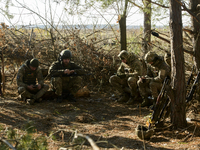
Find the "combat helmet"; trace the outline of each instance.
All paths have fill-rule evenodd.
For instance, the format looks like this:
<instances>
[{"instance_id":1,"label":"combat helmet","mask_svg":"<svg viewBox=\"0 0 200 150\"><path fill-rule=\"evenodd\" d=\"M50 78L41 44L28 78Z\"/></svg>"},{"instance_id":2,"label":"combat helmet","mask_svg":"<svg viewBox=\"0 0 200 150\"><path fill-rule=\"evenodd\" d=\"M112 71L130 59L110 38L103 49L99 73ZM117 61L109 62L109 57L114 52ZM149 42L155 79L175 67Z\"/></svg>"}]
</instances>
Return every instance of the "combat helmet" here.
<instances>
[{"instance_id":1,"label":"combat helmet","mask_svg":"<svg viewBox=\"0 0 200 150\"><path fill-rule=\"evenodd\" d=\"M39 62L38 59L34 58L30 60L30 66L37 68L39 66Z\"/></svg>"},{"instance_id":2,"label":"combat helmet","mask_svg":"<svg viewBox=\"0 0 200 150\"><path fill-rule=\"evenodd\" d=\"M64 49L66 50L62 50L60 54L60 60L62 61L64 59L70 59L71 61L72 55L72 54L70 50L68 49Z\"/></svg>"},{"instance_id":3,"label":"combat helmet","mask_svg":"<svg viewBox=\"0 0 200 150\"><path fill-rule=\"evenodd\" d=\"M129 55L127 51L126 50L122 50L118 55L118 56L121 60L125 59L128 60Z\"/></svg>"},{"instance_id":4,"label":"combat helmet","mask_svg":"<svg viewBox=\"0 0 200 150\"><path fill-rule=\"evenodd\" d=\"M142 140L149 140L154 133L154 130L153 129L149 129L144 126L140 125L137 125L136 129L135 127L135 132L138 137Z\"/></svg>"},{"instance_id":5,"label":"combat helmet","mask_svg":"<svg viewBox=\"0 0 200 150\"><path fill-rule=\"evenodd\" d=\"M158 57L158 55L154 52L149 51L145 56L144 58L147 63L151 63L151 62L155 63L157 61Z\"/></svg>"}]
</instances>

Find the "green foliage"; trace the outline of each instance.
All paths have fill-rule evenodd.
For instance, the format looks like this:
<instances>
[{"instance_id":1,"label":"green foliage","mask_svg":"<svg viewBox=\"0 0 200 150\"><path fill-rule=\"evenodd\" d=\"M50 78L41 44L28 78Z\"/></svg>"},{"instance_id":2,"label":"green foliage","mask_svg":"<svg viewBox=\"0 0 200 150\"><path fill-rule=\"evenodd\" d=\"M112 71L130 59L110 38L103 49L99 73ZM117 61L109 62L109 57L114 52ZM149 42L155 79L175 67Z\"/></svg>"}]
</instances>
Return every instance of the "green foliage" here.
<instances>
[{"instance_id":1,"label":"green foliage","mask_svg":"<svg viewBox=\"0 0 200 150\"><path fill-rule=\"evenodd\" d=\"M28 122L28 123L24 125L25 129L26 130L22 132L24 133L19 133L15 130L11 128L7 130L3 130L1 127L1 133L4 133L5 131L5 135L2 138L9 142L10 144L18 150L47 150L48 145L47 140L47 138L41 135L37 137L35 137L35 129L32 122ZM0 142L0 150L7 150L9 149L8 145L3 142Z\"/></svg>"},{"instance_id":2,"label":"green foliage","mask_svg":"<svg viewBox=\"0 0 200 150\"><path fill-rule=\"evenodd\" d=\"M13 5L12 4L12 1L10 0L0 0L0 2L5 3L5 4L4 8L0 8L1 14L5 15L6 16L10 19L12 19L14 16L9 13L9 6Z\"/></svg>"},{"instance_id":3,"label":"green foliage","mask_svg":"<svg viewBox=\"0 0 200 150\"><path fill-rule=\"evenodd\" d=\"M6 144L1 144L0 142L0 150L9 150L8 146L4 145Z\"/></svg>"}]
</instances>

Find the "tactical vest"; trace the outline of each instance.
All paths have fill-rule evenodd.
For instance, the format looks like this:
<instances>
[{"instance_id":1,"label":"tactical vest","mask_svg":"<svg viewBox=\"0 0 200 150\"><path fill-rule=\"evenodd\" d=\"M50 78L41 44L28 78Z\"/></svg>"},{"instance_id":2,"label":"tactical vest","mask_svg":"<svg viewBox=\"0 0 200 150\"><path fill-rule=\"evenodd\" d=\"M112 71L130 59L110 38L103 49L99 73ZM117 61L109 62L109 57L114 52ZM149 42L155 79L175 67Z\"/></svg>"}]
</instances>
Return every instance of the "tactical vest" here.
<instances>
[{"instance_id":1,"label":"tactical vest","mask_svg":"<svg viewBox=\"0 0 200 150\"><path fill-rule=\"evenodd\" d=\"M36 71L32 71L28 69L25 69L25 74L23 78L23 82L26 84L31 85L31 84L35 85L36 83Z\"/></svg>"}]
</instances>

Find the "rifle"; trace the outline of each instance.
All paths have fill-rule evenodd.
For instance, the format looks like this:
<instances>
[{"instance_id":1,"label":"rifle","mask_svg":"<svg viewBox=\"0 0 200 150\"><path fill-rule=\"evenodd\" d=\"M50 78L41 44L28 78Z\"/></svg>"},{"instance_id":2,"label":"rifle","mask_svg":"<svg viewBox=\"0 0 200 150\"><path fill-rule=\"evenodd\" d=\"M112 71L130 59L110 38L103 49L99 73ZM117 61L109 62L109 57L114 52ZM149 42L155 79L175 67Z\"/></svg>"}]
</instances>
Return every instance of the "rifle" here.
<instances>
[{"instance_id":1,"label":"rifle","mask_svg":"<svg viewBox=\"0 0 200 150\"><path fill-rule=\"evenodd\" d=\"M167 76L164 81L163 84L162 88L157 98L157 100L153 111L152 116L150 120L149 126L148 128L150 129L152 122L154 125L157 121L158 123L161 118L162 118L163 114L164 111L169 102L169 98L164 99L164 98L166 95L166 86L169 84L170 78Z\"/></svg>"},{"instance_id":2,"label":"rifle","mask_svg":"<svg viewBox=\"0 0 200 150\"><path fill-rule=\"evenodd\" d=\"M198 71L197 76L194 82L193 83L193 84L189 93L187 97L186 98L186 103L187 103L192 100L193 96L194 93L197 87L198 82L200 77L200 71Z\"/></svg>"},{"instance_id":3,"label":"rifle","mask_svg":"<svg viewBox=\"0 0 200 150\"><path fill-rule=\"evenodd\" d=\"M152 116L150 121L149 128L150 129L152 122L153 124L158 123L156 124L160 123L162 118L163 118L163 120L169 115L170 111L169 109L168 111L168 109L170 105L170 101L168 97L166 98L163 97L166 95L166 86L169 82L169 78L166 77L162 87L161 92L160 92L158 97L157 100ZM197 76L194 82L188 95L187 97L186 95L186 103L187 103L192 100L194 93L197 87L197 84L199 80L200 76L200 71L198 71ZM192 72L190 76L190 77L187 83L187 87L189 85L192 78ZM166 109L166 113L164 115L164 112ZM194 69L194 65L192 71L193 72Z\"/></svg>"},{"instance_id":4,"label":"rifle","mask_svg":"<svg viewBox=\"0 0 200 150\"><path fill-rule=\"evenodd\" d=\"M76 76L85 76L94 75L91 73L82 74L78 74L75 72L71 74L66 74L61 76L64 77ZM45 77L44 81L45 80L50 77L58 77L60 76L56 76L53 74L49 74ZM56 75L56 72L55 73Z\"/></svg>"}]
</instances>

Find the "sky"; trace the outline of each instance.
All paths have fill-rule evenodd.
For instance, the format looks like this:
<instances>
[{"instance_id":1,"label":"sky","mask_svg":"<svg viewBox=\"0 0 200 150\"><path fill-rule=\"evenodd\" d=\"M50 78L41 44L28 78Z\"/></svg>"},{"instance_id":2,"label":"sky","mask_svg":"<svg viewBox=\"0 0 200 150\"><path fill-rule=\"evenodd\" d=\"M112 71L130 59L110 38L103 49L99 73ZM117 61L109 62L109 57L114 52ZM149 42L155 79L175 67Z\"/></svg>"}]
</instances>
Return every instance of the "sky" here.
<instances>
[{"instance_id":1,"label":"sky","mask_svg":"<svg viewBox=\"0 0 200 150\"><path fill-rule=\"evenodd\" d=\"M114 9L103 10L99 9L100 7L96 5L95 7L88 9L88 11L83 13L82 15L78 14L71 16L65 12L67 12L71 11L70 10L70 8L64 3L60 3L60 4L51 1L49 4L49 0L12 0L14 5L10 7L9 12L15 17L12 19L8 19L4 16L1 13L0 18L0 22L4 22L8 25L10 26L23 25L35 25L33 24L41 25L48 24L50 23L55 25L62 24L72 25L79 24L108 24L106 23L114 24L118 25L117 21L118 19L118 13L115 12ZM135 7L130 10L129 11L127 19L127 25L143 25L143 15L138 8ZM154 22L154 24L159 25L166 25L170 24L168 23L169 18L167 18L162 21ZM0 7L3 8L5 3L0 3ZM72 11L72 12L76 12L74 7ZM78 9L79 11L82 9ZM65 11L64 10L65 7Z\"/></svg>"}]
</instances>

